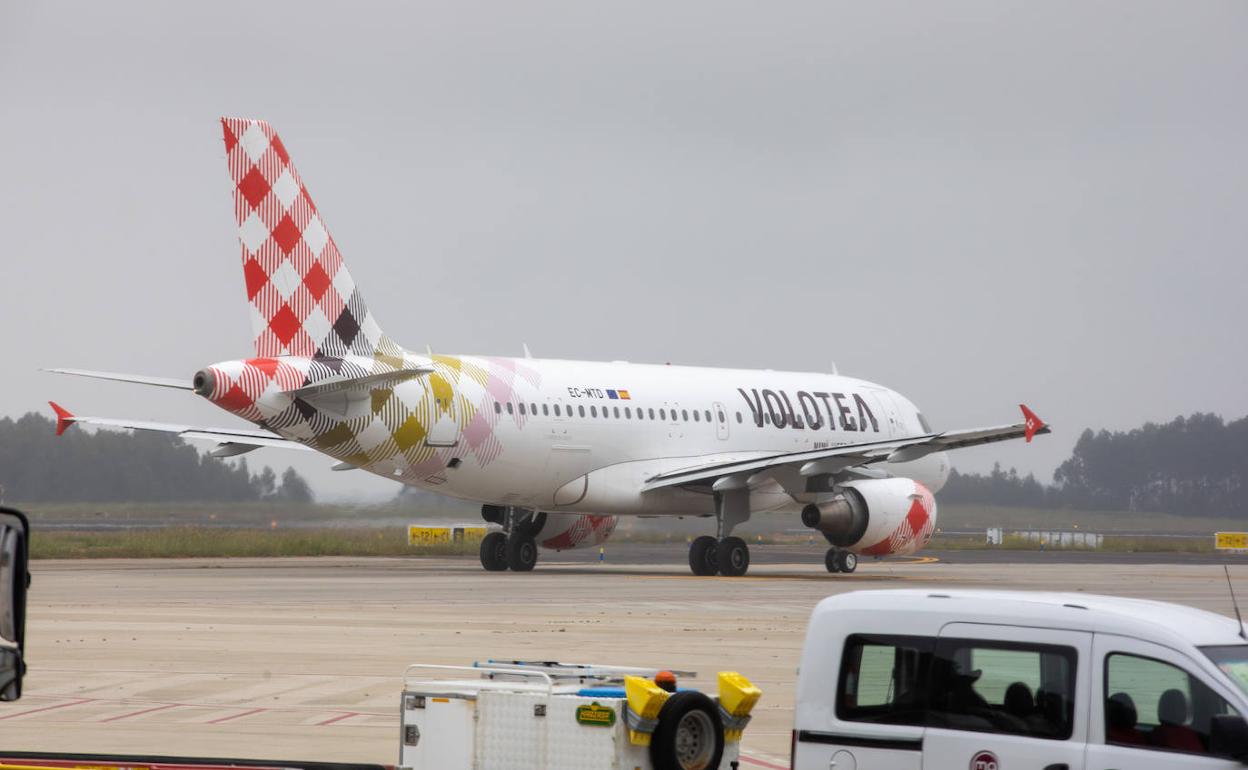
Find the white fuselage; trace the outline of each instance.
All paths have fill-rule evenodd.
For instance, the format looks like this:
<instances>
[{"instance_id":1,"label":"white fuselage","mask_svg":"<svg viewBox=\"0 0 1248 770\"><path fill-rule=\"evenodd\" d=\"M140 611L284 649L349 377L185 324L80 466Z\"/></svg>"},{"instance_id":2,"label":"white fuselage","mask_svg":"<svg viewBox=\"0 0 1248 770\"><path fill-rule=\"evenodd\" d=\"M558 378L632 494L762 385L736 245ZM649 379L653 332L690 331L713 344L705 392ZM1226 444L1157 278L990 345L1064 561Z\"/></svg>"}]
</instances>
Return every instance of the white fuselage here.
<instances>
[{"instance_id":1,"label":"white fuselage","mask_svg":"<svg viewBox=\"0 0 1248 770\"><path fill-rule=\"evenodd\" d=\"M642 493L643 484L655 474L712 462L740 459L929 433L915 405L895 391L861 380L830 374L553 360L462 357L455 360L487 367L503 363L517 372L506 397L457 395L454 403L485 411L501 450L487 463L478 462L473 453L462 451L466 428L459 429L453 446L442 452L462 458L457 467L423 477L386 466L368 469L413 485L469 500L545 510L628 515L698 515L712 511L711 495L672 488ZM752 491L750 508L755 511L797 510L808 500L798 481L778 476ZM916 479L935 492L944 484L950 469L944 452L903 464L880 464L887 473ZM399 385L396 394L413 403L429 385L419 379ZM463 422L450 415L447 423Z\"/></svg>"}]
</instances>

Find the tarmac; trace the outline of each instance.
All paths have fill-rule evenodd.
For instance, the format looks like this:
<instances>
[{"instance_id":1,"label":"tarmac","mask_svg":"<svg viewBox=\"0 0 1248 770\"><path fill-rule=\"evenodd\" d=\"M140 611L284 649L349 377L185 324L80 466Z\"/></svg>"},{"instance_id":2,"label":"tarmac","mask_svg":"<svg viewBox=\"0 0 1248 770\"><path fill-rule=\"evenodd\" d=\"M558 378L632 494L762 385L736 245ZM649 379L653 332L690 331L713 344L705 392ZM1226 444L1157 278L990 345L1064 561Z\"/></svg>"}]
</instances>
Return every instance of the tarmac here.
<instances>
[{"instance_id":1,"label":"tarmac","mask_svg":"<svg viewBox=\"0 0 1248 770\"><path fill-rule=\"evenodd\" d=\"M822 568L822 547L754 546L751 572L744 578L693 577L679 545L611 545L602 564L596 551L547 554L532 574L485 573L474 558L319 558L35 561L27 632L29 672L22 701L0 704L0 751L46 751L394 763L398 753L398 703L404 669L411 663L463 664L490 658L522 658L692 669L709 686L718 670L740 670L765 692L743 741L744 767L787 768L795 674L808 615L819 598L849 590L902 587L981 587L1098 592L1175 601L1227 614L1232 613L1219 558L1104 554L1100 564L1073 560L1067 552L992 552L993 562L966 551L864 563L854 575L831 575Z\"/></svg>"}]
</instances>

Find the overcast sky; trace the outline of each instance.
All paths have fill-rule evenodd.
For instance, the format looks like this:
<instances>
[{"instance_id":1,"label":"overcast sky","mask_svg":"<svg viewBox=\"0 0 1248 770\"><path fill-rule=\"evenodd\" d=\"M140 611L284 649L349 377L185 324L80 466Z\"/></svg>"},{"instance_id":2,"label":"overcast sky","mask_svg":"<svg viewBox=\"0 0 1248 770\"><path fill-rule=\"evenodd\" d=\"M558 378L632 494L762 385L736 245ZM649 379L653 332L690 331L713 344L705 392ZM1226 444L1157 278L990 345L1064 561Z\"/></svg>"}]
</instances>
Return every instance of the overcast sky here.
<instances>
[{"instance_id":1,"label":"overcast sky","mask_svg":"<svg viewBox=\"0 0 1248 770\"><path fill-rule=\"evenodd\" d=\"M1122 429L1199 410L1236 418L1246 414L1243 306L1248 279L1248 3L1241 2L647 2L254 3L0 2L0 318L7 333L0 415L42 410L50 397L80 413L218 425L238 422L189 394L40 374L38 367L67 366L188 377L205 363L250 355L250 333L218 116L265 117L277 127L383 328L408 348L517 356L526 341L537 356L811 370L832 368L894 387L915 400L939 429L1014 422L1022 400L1055 426L1051 437L959 452L955 466L981 471L997 460L1047 479L1086 426ZM282 467L293 459L324 495L390 495L395 484L356 473L328 473L326 460L262 450L248 457Z\"/></svg>"}]
</instances>

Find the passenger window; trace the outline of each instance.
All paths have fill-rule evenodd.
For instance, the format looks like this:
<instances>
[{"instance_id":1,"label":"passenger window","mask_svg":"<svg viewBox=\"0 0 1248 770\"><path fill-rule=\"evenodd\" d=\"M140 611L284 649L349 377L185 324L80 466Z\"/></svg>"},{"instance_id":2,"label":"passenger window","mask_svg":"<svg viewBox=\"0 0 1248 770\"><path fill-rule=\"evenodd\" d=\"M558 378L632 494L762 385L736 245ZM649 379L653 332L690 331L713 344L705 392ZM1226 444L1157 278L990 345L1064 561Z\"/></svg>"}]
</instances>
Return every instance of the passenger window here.
<instances>
[{"instance_id":1,"label":"passenger window","mask_svg":"<svg viewBox=\"0 0 1248 770\"><path fill-rule=\"evenodd\" d=\"M585 417L585 408L583 405L579 405L578 408L578 412L580 417Z\"/></svg>"},{"instance_id":2,"label":"passenger window","mask_svg":"<svg viewBox=\"0 0 1248 770\"><path fill-rule=\"evenodd\" d=\"M705 417L705 421L709 423L712 419L710 410L705 410L704 413ZM723 415L721 411L719 414L720 422L723 422Z\"/></svg>"},{"instance_id":3,"label":"passenger window","mask_svg":"<svg viewBox=\"0 0 1248 770\"><path fill-rule=\"evenodd\" d=\"M737 411L736 414L736 420L740 425L743 421L741 412Z\"/></svg>"},{"instance_id":4,"label":"passenger window","mask_svg":"<svg viewBox=\"0 0 1248 770\"><path fill-rule=\"evenodd\" d=\"M543 404L542 407L542 412L543 416L549 416L550 412L549 411L549 405L547 404Z\"/></svg>"},{"instance_id":5,"label":"passenger window","mask_svg":"<svg viewBox=\"0 0 1248 770\"><path fill-rule=\"evenodd\" d=\"M695 422L699 422L700 420L700 416L698 411L694 409L693 416Z\"/></svg>"},{"instance_id":6,"label":"passenger window","mask_svg":"<svg viewBox=\"0 0 1248 770\"><path fill-rule=\"evenodd\" d=\"M625 407L624 412L626 420L627 419L632 419L631 407Z\"/></svg>"},{"instance_id":7,"label":"passenger window","mask_svg":"<svg viewBox=\"0 0 1248 770\"><path fill-rule=\"evenodd\" d=\"M1064 740L1070 737L1073 725L1075 676L1077 655L1073 648L1064 646L979 640L943 639L938 643L932 666L930 725L955 730L1026 735L1032 737Z\"/></svg>"},{"instance_id":8,"label":"passenger window","mask_svg":"<svg viewBox=\"0 0 1248 770\"><path fill-rule=\"evenodd\" d=\"M514 414L514 410L513 405L510 401L506 405L506 410L509 415Z\"/></svg>"},{"instance_id":9,"label":"passenger window","mask_svg":"<svg viewBox=\"0 0 1248 770\"><path fill-rule=\"evenodd\" d=\"M519 414L521 415L525 415L526 411L524 402L520 402L519 405Z\"/></svg>"},{"instance_id":10,"label":"passenger window","mask_svg":"<svg viewBox=\"0 0 1248 770\"><path fill-rule=\"evenodd\" d=\"M666 410L661 408L659 411L659 415L660 419L666 421Z\"/></svg>"},{"instance_id":11,"label":"passenger window","mask_svg":"<svg viewBox=\"0 0 1248 770\"><path fill-rule=\"evenodd\" d=\"M499 402L494 402L494 409L496 413L497 414L501 414L502 408L501 403Z\"/></svg>"},{"instance_id":12,"label":"passenger window","mask_svg":"<svg viewBox=\"0 0 1248 770\"><path fill-rule=\"evenodd\" d=\"M554 414L557 418L561 416L561 410L560 405L556 404L553 408L554 410Z\"/></svg>"},{"instance_id":13,"label":"passenger window","mask_svg":"<svg viewBox=\"0 0 1248 770\"><path fill-rule=\"evenodd\" d=\"M653 408L648 409L649 415L649 419L654 420L655 418L655 412Z\"/></svg>"},{"instance_id":14,"label":"passenger window","mask_svg":"<svg viewBox=\"0 0 1248 770\"><path fill-rule=\"evenodd\" d=\"M837 692L836 710L838 718L848 721L893 724L923 725L930 666L935 640L931 638L898 636L852 635L846 640Z\"/></svg>"},{"instance_id":15,"label":"passenger window","mask_svg":"<svg viewBox=\"0 0 1248 770\"><path fill-rule=\"evenodd\" d=\"M688 411L683 409L681 411L681 420L685 422L687 422L689 418L688 417Z\"/></svg>"},{"instance_id":16,"label":"passenger window","mask_svg":"<svg viewBox=\"0 0 1248 770\"><path fill-rule=\"evenodd\" d=\"M1115 652L1106 657L1105 694L1105 717L1106 743L1198 754L1209 754L1212 719L1216 715L1239 715L1228 703L1202 682L1176 666L1154 659Z\"/></svg>"},{"instance_id":17,"label":"passenger window","mask_svg":"<svg viewBox=\"0 0 1248 770\"><path fill-rule=\"evenodd\" d=\"M614 407L613 408L613 413L615 418L618 419L620 418L620 410L618 406Z\"/></svg>"},{"instance_id":18,"label":"passenger window","mask_svg":"<svg viewBox=\"0 0 1248 770\"><path fill-rule=\"evenodd\" d=\"M592 405L591 404L590 411L590 416L593 417L597 417L597 411L596 406Z\"/></svg>"},{"instance_id":19,"label":"passenger window","mask_svg":"<svg viewBox=\"0 0 1248 770\"><path fill-rule=\"evenodd\" d=\"M533 416L537 416L537 412L538 412L536 404L530 403L530 414Z\"/></svg>"},{"instance_id":20,"label":"passenger window","mask_svg":"<svg viewBox=\"0 0 1248 770\"><path fill-rule=\"evenodd\" d=\"M771 423L771 417L769 411L768 413L764 413L764 420L765 424L770 425Z\"/></svg>"}]
</instances>

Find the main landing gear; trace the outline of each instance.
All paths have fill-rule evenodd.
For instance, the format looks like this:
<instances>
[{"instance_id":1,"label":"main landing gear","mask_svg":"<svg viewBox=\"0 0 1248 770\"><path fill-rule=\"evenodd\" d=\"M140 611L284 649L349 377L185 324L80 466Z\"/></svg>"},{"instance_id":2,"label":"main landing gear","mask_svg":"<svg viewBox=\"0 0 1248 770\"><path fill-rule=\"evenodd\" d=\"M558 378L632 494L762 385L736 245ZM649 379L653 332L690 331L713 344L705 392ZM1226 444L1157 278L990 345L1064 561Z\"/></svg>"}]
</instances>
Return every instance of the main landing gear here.
<instances>
[{"instance_id":1,"label":"main landing gear","mask_svg":"<svg viewBox=\"0 0 1248 770\"><path fill-rule=\"evenodd\" d=\"M733 484L734 479L724 479L725 484L718 483L714 495L717 526L717 537L701 536L695 539L690 546L689 557L690 568L694 575L703 576L720 575L732 577L745 575L749 568L750 556L747 544L743 539L729 535L735 526L747 520L750 516L748 494L748 488L742 483L739 487Z\"/></svg>"},{"instance_id":2,"label":"main landing gear","mask_svg":"<svg viewBox=\"0 0 1248 770\"><path fill-rule=\"evenodd\" d=\"M858 555L852 552L835 548L830 548L827 552L825 558L825 565L828 572L833 573L851 573L855 571L858 564Z\"/></svg>"},{"instance_id":3,"label":"main landing gear","mask_svg":"<svg viewBox=\"0 0 1248 770\"><path fill-rule=\"evenodd\" d=\"M512 507L485 505L482 509L482 516L486 521L503 525L504 531L489 532L482 540L480 550L480 559L483 567L488 571L504 571L525 572L532 571L537 563L538 553L535 536L541 529L545 520L545 514Z\"/></svg>"}]
</instances>

